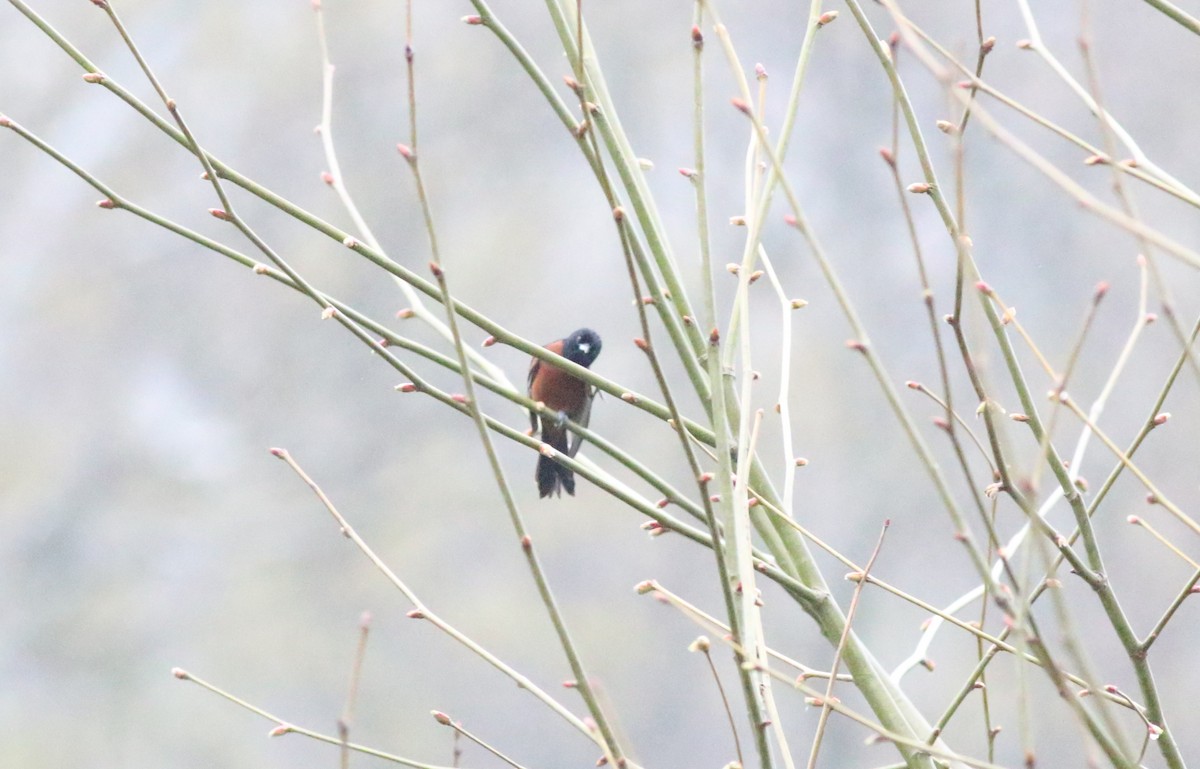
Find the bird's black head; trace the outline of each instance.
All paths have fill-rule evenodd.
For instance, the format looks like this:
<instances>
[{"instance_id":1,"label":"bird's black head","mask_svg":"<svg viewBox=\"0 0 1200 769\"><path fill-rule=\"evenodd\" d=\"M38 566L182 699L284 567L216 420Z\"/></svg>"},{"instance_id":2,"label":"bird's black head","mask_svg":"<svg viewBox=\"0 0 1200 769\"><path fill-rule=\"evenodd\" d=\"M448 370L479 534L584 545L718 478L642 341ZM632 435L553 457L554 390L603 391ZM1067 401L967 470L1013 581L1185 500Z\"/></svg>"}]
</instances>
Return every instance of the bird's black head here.
<instances>
[{"instance_id":1,"label":"bird's black head","mask_svg":"<svg viewBox=\"0 0 1200 769\"><path fill-rule=\"evenodd\" d=\"M601 351L601 339L597 333L584 327L572 333L564 342L562 355L572 362L585 367L590 367Z\"/></svg>"}]
</instances>

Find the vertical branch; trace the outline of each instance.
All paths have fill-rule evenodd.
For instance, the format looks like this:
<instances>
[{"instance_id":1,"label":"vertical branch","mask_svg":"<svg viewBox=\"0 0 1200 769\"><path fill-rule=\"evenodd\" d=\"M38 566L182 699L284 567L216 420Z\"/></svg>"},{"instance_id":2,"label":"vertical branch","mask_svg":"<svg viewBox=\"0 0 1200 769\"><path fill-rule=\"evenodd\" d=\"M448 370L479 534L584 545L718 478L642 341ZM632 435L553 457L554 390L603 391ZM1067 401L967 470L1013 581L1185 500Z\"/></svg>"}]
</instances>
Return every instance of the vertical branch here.
<instances>
[{"instance_id":1,"label":"vertical branch","mask_svg":"<svg viewBox=\"0 0 1200 769\"><path fill-rule=\"evenodd\" d=\"M371 616L370 612L363 612L360 621L360 632L354 655L348 687L346 703L342 714L338 721L338 735L341 742L341 753L340 757L341 769L349 769L350 751L349 734L357 699Z\"/></svg>"},{"instance_id":2,"label":"vertical branch","mask_svg":"<svg viewBox=\"0 0 1200 769\"><path fill-rule=\"evenodd\" d=\"M322 0L312 0L322 64L322 98L321 121L317 128L329 172L325 179L337 195L355 227L356 232L372 250L382 255L386 253L359 210L348 189L337 155L332 121L335 66L330 60L328 42L324 19ZM404 315L415 317L432 328L447 341L452 340L449 328L426 306L413 286L397 275L391 277L401 291L409 305ZM475 367L484 372L492 379L514 389L504 371L473 349L468 349L468 356Z\"/></svg>"},{"instance_id":3,"label":"vertical branch","mask_svg":"<svg viewBox=\"0 0 1200 769\"><path fill-rule=\"evenodd\" d=\"M411 151L404 155L412 169L421 204L433 258L430 267L439 287L463 378L466 404L477 429L495 479L543 603L550 618L577 682L577 687L595 721L600 734L599 744L604 752L606 760L616 767L624 765L625 759L608 718L601 706L580 658L539 560L534 552L532 539L525 528L523 519L497 454L476 395L464 344L459 329L445 271L441 265L441 257L429 199L422 178L418 159L417 108L414 68L415 55L412 43L412 0L407 0L405 57L407 64Z\"/></svg>"},{"instance_id":4,"label":"vertical branch","mask_svg":"<svg viewBox=\"0 0 1200 769\"><path fill-rule=\"evenodd\" d=\"M856 583L847 612L846 622L834 654L824 696L821 702L821 711L813 740L806 769L816 769L817 759L831 711L830 703L833 699L833 690L837 680L837 675L843 653L847 643L862 591L868 581L869 574L878 556L891 521L885 520L875 547L862 571L854 576Z\"/></svg>"}]
</instances>

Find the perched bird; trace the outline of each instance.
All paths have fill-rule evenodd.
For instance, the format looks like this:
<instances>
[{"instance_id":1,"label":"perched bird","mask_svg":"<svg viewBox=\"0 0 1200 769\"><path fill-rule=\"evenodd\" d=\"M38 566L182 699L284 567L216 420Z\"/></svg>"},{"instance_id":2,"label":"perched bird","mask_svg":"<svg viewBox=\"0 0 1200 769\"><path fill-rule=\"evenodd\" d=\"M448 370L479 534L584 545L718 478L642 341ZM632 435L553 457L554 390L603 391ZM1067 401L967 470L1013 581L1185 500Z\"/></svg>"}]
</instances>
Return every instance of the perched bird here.
<instances>
[{"instance_id":1,"label":"perched bird","mask_svg":"<svg viewBox=\"0 0 1200 769\"><path fill-rule=\"evenodd\" d=\"M566 425L567 419L584 426L588 424L594 391L591 386L557 366L534 358L531 363L528 378L528 393L532 400L542 403L549 409L558 413L556 419L543 419L531 412L531 425L534 432L541 428L541 440L563 454L574 458L582 441L579 436L567 433ZM547 349L583 367L590 367L601 351L601 338L593 331L584 327L563 338L544 345ZM560 494L563 489L570 495L574 495L575 484L573 472L565 466L544 455L540 455L537 462L536 477L540 497Z\"/></svg>"}]
</instances>

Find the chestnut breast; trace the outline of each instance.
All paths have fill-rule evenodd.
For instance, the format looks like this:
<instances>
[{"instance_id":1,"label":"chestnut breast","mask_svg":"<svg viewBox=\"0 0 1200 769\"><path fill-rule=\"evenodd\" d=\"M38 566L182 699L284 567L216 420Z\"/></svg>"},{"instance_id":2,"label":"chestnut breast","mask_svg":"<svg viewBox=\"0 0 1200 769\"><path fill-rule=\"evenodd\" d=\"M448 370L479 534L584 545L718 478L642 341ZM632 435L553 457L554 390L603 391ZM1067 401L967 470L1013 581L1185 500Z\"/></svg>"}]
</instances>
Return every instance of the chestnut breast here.
<instances>
[{"instance_id":1,"label":"chestnut breast","mask_svg":"<svg viewBox=\"0 0 1200 769\"><path fill-rule=\"evenodd\" d=\"M532 400L541 402L554 411L562 411L571 416L577 416L584 408L587 401L588 389L587 384L558 367L543 361L536 361L534 365L538 367L537 374L533 379L530 394ZM558 354L562 354L563 342L559 340L546 346L550 350Z\"/></svg>"}]
</instances>

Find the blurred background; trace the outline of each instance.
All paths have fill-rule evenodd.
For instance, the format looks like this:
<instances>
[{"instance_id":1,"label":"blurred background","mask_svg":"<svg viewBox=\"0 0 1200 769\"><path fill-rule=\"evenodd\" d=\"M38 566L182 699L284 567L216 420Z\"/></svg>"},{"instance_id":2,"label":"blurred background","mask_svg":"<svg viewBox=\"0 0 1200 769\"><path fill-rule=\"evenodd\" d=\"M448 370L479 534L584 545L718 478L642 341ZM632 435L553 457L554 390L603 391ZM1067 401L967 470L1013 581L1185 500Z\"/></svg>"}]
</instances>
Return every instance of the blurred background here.
<instances>
[{"instance_id":1,"label":"blurred background","mask_svg":"<svg viewBox=\"0 0 1200 769\"><path fill-rule=\"evenodd\" d=\"M14 134L0 131L0 685L0 755L5 766L236 767L332 766L337 750L296 736L265 740L270 723L169 675L178 665L292 722L333 734L344 703L360 613L374 614L352 739L432 764L451 763L451 733L427 715L441 709L528 766L589 766L595 747L481 661L427 624L406 620L407 603L342 536L306 487L266 449L286 446L382 556L436 612L584 714L576 693L558 687L569 675L469 421L420 396L394 393L399 377L299 295L126 213L95 208L98 193ZM630 339L641 334L611 216L576 147L522 71L488 31L461 23L468 2L414 2L421 155L446 266L457 296L518 334L544 342L589 325L606 340L596 371L657 398L655 380ZM537 500L530 451L500 442L501 456L582 653L615 711L632 755L645 766L722 766L735 756L705 661L685 650L699 629L631 587L650 577L719 613L711 554L678 537L647 538L637 516L583 481L575 499ZM777 210L763 238L789 294L810 303L795 315L791 397L796 452L810 461L797 477L796 516L837 548L865 563L885 517L893 521L875 573L938 606L953 600L976 581L942 507L862 358L844 349L850 329L803 243ZM321 61L309 2L122 2L116 7L205 147L245 174L344 229L351 223L320 175ZM890 176L876 149L891 140L891 95L885 76L847 10L819 35L786 167L895 382L939 380L910 244ZM1139 313L1135 239L1093 216L974 124L967 130L967 223L982 271L1060 369L1074 344L1097 282L1111 282L1069 389L1081 404L1095 399ZM79 67L8 3L0 6L0 109L134 201L251 254L251 247L205 211L217 204L194 159L103 88L84 84ZM335 76L334 130L346 183L391 257L421 272L430 256L411 177L394 146L407 138L403 2L324 2ZM1141 2L1034 3L1046 42L1082 83L1088 78L1075 41L1088 28L1105 103L1156 163L1190 186L1199 186L1200 40ZM700 301L693 188L675 169L691 166L691 2L584 3L623 126L642 157L675 251ZM1123 477L1097 520L1111 578L1137 630L1146 632L1192 571L1124 518L1143 514L1194 555L1195 538L1144 500L1145 489ZM447 351L418 321L391 321L406 302L386 274L239 190L235 201L260 234L320 288ZM984 33L998 38L984 77L1009 94L1099 146L1104 140L1093 116L1037 56L1015 45L1029 35L1014 4L984 1ZM714 264L740 260L743 231L726 223L740 213L747 124L727 103L737 88L714 40L706 55ZM768 123L778 131L807 11L797 3L761 0L722 8L743 64L769 72ZM1198 377L1187 370L1165 406L1174 419L1139 452L1140 464L1180 507L1197 514ZM1196 606L1185 604L1151 657L1183 753L1200 754ZM1101 422L1120 446L1137 432L1177 355L1178 342L1162 321L1147 328ZM100 69L163 111L103 13L82 0L30 2ZM608 397L594 407L592 426L688 489L676 437L644 414ZM779 308L764 281L754 309L758 398L768 414L762 445L772 472L783 473L777 418ZM879 591L866 591L856 626L889 669L912 653L924 615ZM931 719L940 714L974 663L974 640L947 629L931 647L936 669L911 672L904 684ZM1091 593L1067 575L1065 589L1099 681L1136 691L1136 681ZM1037 671L1031 736L1044 766L1084 766L1081 735ZM765 587L771 645L815 667L828 667L832 652L803 614L772 586ZM989 101L993 114L1091 191L1111 203L1111 175L1072 146ZM554 81L569 71L543 4L496 0L493 7ZM934 80L902 51L900 61L945 185L953 179L950 146L933 121L958 118ZM940 314L952 308L954 253L930 201L911 198ZM964 60L975 60L971 3L908 6L906 10ZM1171 197L1130 184L1145 221L1193 248L1200 242L1200 216ZM890 748L862 745L867 732L834 718L823 757L827 766L868 767L896 761ZM986 380L1005 409L1020 410L973 296L966 322ZM1195 270L1156 254L1185 328L1200 310ZM969 497L925 398L903 391L964 505ZM999 762L1022 761L1015 696L995 699ZM800 758L819 714L779 686L782 714ZM979 702L971 699L946 736L961 751L980 752ZM1029 475L1038 453L1027 431L1004 422L1020 475ZM1096 442L1080 470L1095 490L1115 460ZM484 353L521 384L526 356L495 346ZM991 688L1011 695L1017 668L1005 658L993 665ZM957 403L969 421L975 402L953 351ZM1060 452L1070 455L1080 426L1065 414L1055 428ZM844 566L820 556L838 598L849 598ZM506 402L487 400L491 413L521 428L525 416ZM1018 343L1034 392L1053 385ZM920 180L910 145L901 141L904 182ZM997 525L1007 536L1022 522L1007 503ZM735 281L717 273L725 317ZM727 686L738 691L727 653L716 651ZM456 391L455 377L420 366L438 384ZM880 37L893 29L879 8L870 8ZM464 766L493 760L467 745ZM1051 519L1069 531L1066 509Z\"/></svg>"}]
</instances>

